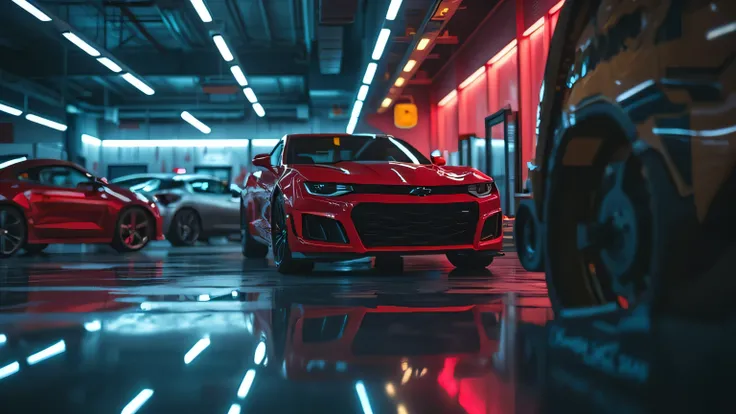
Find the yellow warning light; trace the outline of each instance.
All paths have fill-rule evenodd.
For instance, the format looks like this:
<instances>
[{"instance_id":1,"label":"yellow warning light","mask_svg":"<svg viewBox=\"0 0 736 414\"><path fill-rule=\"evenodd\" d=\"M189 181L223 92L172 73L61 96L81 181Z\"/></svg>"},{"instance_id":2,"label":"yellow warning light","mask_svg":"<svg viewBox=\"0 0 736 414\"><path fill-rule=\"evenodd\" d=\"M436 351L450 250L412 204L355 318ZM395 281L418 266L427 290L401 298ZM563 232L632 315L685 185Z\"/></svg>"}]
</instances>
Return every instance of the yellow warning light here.
<instances>
[{"instance_id":1,"label":"yellow warning light","mask_svg":"<svg viewBox=\"0 0 736 414\"><path fill-rule=\"evenodd\" d=\"M333 137L333 144L336 146L340 146L340 138L338 137Z\"/></svg>"}]
</instances>

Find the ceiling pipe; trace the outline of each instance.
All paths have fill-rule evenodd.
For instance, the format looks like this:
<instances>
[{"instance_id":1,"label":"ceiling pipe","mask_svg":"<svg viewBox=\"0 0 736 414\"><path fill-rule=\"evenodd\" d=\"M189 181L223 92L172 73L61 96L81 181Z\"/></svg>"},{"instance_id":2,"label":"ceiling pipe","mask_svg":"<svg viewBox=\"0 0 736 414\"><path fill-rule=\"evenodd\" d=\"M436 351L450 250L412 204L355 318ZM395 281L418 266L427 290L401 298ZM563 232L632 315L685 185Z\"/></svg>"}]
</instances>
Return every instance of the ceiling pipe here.
<instances>
[{"instance_id":1,"label":"ceiling pipe","mask_svg":"<svg viewBox=\"0 0 736 414\"><path fill-rule=\"evenodd\" d=\"M305 45L307 56L310 56L312 43L311 38L311 25L314 20L311 11L315 10L311 0L301 0L302 12L303 25Z\"/></svg>"}]
</instances>

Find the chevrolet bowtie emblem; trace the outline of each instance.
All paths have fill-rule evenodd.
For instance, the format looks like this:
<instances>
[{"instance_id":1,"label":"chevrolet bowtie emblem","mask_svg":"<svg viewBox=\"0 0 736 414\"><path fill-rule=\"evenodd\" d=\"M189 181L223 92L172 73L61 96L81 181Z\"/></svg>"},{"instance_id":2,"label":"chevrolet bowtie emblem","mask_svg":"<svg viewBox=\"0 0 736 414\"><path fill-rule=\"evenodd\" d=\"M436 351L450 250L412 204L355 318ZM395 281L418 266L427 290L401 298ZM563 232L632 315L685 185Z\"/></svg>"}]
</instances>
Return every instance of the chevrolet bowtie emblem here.
<instances>
[{"instance_id":1,"label":"chevrolet bowtie emblem","mask_svg":"<svg viewBox=\"0 0 736 414\"><path fill-rule=\"evenodd\" d=\"M432 188L422 187L415 187L410 191L410 195L420 196L424 196L428 195L432 192Z\"/></svg>"}]
</instances>

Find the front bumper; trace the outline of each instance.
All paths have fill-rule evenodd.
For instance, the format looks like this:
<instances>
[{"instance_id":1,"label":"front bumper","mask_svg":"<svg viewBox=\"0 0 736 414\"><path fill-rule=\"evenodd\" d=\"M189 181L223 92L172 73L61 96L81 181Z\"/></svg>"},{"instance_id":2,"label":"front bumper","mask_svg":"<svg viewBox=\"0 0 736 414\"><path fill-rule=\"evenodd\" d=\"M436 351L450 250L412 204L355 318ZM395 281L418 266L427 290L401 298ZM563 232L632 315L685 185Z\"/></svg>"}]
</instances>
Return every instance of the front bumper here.
<instances>
[{"instance_id":1,"label":"front bumper","mask_svg":"<svg viewBox=\"0 0 736 414\"><path fill-rule=\"evenodd\" d=\"M480 199L470 195L441 195L422 197L399 195L380 195L350 194L339 197L318 197L302 193L300 197L295 197L292 205L285 205L288 217L287 224L290 233L289 242L290 248L295 258L306 258L316 260L347 260L359 257L397 254L406 255L439 254L457 251L480 251L500 255L503 244L503 234L502 225L498 226L494 236L481 240L485 220L496 220L501 224L502 218L499 197L495 194L489 197ZM352 212L355 207L364 203L376 203L377 199L382 204L405 204L420 205L424 204L435 205L463 203L477 203L478 218L471 243L455 244L366 247L353 221ZM347 239L347 243L338 243L319 241L308 239L304 233L304 215L320 216L335 220L341 224Z\"/></svg>"}]
</instances>

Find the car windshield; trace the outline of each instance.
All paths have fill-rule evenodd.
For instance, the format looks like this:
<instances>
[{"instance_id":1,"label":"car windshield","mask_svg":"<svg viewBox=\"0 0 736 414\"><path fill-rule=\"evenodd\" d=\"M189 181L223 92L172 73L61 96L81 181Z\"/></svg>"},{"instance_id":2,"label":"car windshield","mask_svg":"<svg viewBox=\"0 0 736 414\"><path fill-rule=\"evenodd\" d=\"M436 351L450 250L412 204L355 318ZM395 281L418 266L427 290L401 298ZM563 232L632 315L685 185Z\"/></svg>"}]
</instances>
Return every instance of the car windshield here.
<instances>
[{"instance_id":1,"label":"car windshield","mask_svg":"<svg viewBox=\"0 0 736 414\"><path fill-rule=\"evenodd\" d=\"M286 164L333 164L346 161L363 162L387 162L391 161L415 164L431 164L429 160L416 149L401 139L386 137L338 135L334 136L320 136L290 139L287 146Z\"/></svg>"}]
</instances>

